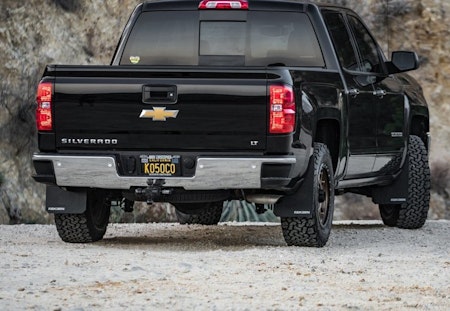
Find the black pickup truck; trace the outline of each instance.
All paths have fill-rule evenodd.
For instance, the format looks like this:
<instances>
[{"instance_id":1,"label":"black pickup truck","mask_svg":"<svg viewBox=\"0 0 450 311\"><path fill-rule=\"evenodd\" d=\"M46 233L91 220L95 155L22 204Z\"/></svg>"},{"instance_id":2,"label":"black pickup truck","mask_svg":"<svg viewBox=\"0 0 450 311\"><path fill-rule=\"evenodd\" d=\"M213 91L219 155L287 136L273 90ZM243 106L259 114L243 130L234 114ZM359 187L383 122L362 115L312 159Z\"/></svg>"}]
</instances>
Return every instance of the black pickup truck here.
<instances>
[{"instance_id":1,"label":"black pickup truck","mask_svg":"<svg viewBox=\"0 0 450 311\"><path fill-rule=\"evenodd\" d=\"M132 210L134 202L169 202L175 205L181 223L215 224L219 221L224 200L245 200L254 204L259 212L270 208L279 217L287 245L322 247L326 244L331 230L335 195L350 192L368 196L378 205L385 225L403 228L420 228L426 221L429 204L430 175L428 166L429 132L429 113L421 88L413 78L403 73L418 68L418 57L414 52L396 51L388 62L368 28L353 11L340 7L316 5L308 1L198 0L155 0L139 4L131 15L118 44L110 66L47 65L37 91L37 120L39 152L34 154L35 180L47 184L46 209L55 215L56 227L61 238L68 242L90 242L102 239L106 230L112 202L119 202L126 211Z\"/></svg>"}]
</instances>

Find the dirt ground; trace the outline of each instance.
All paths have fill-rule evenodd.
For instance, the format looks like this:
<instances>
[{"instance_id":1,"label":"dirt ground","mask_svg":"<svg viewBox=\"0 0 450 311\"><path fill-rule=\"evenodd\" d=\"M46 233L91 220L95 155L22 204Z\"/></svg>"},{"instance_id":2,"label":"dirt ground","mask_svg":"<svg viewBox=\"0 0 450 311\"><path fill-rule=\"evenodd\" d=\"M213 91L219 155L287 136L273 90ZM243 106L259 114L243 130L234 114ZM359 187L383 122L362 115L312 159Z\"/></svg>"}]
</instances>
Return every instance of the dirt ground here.
<instances>
[{"instance_id":1,"label":"dirt ground","mask_svg":"<svg viewBox=\"0 0 450 311\"><path fill-rule=\"evenodd\" d=\"M365 222L335 222L329 243L322 249L290 247L285 245L279 225L266 223L252 223L246 224L226 223L211 227L193 225L185 226L174 224L111 224L103 241L92 244L66 244L60 240L53 225L35 225L0 226L0 310L253 310L450 310L450 221L430 221L420 230L403 230L385 227L378 221Z\"/></svg>"}]
</instances>

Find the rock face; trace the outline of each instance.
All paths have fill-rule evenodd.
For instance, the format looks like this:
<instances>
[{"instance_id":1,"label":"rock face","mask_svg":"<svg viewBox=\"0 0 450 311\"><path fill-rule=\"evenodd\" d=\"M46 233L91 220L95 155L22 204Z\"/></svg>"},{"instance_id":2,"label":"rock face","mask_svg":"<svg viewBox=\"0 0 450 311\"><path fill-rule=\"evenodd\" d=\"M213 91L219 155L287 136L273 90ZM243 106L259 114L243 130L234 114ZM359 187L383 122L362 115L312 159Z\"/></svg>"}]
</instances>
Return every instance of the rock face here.
<instances>
[{"instance_id":1,"label":"rock face","mask_svg":"<svg viewBox=\"0 0 450 311\"><path fill-rule=\"evenodd\" d=\"M0 223L47 223L51 219L44 211L44 187L31 179L32 170L31 155L36 149L34 111L35 89L46 64L54 63L65 64L108 64L114 52L115 47L130 13L139 1L125 0L92 1L80 0L33 0L22 2L11 0L1 0L0 5L0 54L2 58L0 75ZM421 57L422 67L412 74L421 82L430 105L433 142L431 160L433 174L432 217L449 217L450 175L449 168L450 150L446 145L450 140L450 129L447 120L450 110L450 39L450 16L450 2L446 0L370 0L364 1L337 0L328 2L347 6L362 15L386 53L396 50L415 50Z\"/></svg>"},{"instance_id":2,"label":"rock face","mask_svg":"<svg viewBox=\"0 0 450 311\"><path fill-rule=\"evenodd\" d=\"M0 178L3 182L0 189L0 210L7 213L10 219L5 223L12 222L41 223L50 221L50 217L44 211L45 187L34 182L31 177L32 172L31 155L36 149L34 112L35 90L46 64L108 64L114 52L115 47L130 13L138 2L127 0L92 1L64 0L33 0L22 2L11 0L1 0L0 5L0 54L2 58L2 67L0 67L0 112ZM0 217L4 224L6 217Z\"/></svg>"}]
</instances>

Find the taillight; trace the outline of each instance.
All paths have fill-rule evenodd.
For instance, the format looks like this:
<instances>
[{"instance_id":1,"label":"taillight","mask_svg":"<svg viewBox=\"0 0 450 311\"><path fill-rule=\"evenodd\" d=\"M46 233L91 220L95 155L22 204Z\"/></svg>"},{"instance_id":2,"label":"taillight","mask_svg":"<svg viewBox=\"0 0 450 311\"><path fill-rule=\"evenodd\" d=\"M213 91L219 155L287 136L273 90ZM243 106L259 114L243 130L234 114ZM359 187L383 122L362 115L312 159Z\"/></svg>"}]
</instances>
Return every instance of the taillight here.
<instances>
[{"instance_id":1,"label":"taillight","mask_svg":"<svg viewBox=\"0 0 450 311\"><path fill-rule=\"evenodd\" d=\"M270 124L269 133L274 134L290 133L294 131L295 127L296 111L294 94L293 90L291 86L283 85L270 85Z\"/></svg>"},{"instance_id":2,"label":"taillight","mask_svg":"<svg viewBox=\"0 0 450 311\"><path fill-rule=\"evenodd\" d=\"M201 1L198 8L201 9L233 9L248 10L248 2L244 0L205 0Z\"/></svg>"},{"instance_id":3,"label":"taillight","mask_svg":"<svg viewBox=\"0 0 450 311\"><path fill-rule=\"evenodd\" d=\"M53 86L52 83L47 82L43 82L38 85L36 102L37 101L36 117L37 129L40 131L50 131L53 129L52 114L52 90Z\"/></svg>"}]
</instances>

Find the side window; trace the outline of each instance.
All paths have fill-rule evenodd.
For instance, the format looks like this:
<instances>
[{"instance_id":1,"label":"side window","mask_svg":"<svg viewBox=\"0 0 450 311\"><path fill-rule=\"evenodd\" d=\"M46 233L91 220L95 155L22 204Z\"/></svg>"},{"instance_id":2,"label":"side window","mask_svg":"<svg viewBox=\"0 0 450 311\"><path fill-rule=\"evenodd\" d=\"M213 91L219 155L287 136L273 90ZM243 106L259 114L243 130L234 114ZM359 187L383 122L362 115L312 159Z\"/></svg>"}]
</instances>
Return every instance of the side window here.
<instances>
[{"instance_id":1,"label":"side window","mask_svg":"<svg viewBox=\"0 0 450 311\"><path fill-rule=\"evenodd\" d=\"M383 72L381 65L380 57L376 42L370 34L366 27L354 16L348 15L348 20L354 34L359 51L361 55L362 71L368 72L379 73Z\"/></svg>"},{"instance_id":2,"label":"side window","mask_svg":"<svg viewBox=\"0 0 450 311\"><path fill-rule=\"evenodd\" d=\"M344 69L355 71L360 71L358 64L357 57L347 30L343 16L339 13L329 12L325 12L323 16L334 46L341 65Z\"/></svg>"}]
</instances>

